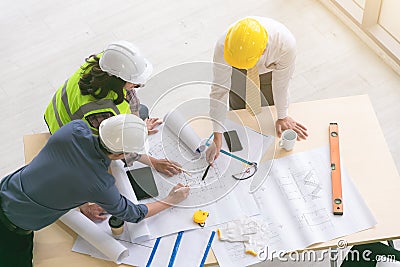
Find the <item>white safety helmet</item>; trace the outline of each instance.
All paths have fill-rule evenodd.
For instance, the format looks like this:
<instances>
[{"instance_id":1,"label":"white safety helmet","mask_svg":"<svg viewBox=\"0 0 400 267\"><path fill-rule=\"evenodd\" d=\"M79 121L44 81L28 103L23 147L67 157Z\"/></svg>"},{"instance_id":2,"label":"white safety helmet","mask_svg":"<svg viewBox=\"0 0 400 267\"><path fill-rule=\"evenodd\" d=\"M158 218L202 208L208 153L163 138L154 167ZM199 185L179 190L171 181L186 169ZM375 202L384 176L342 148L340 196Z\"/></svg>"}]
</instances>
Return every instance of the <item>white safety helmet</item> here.
<instances>
[{"instance_id":1,"label":"white safety helmet","mask_svg":"<svg viewBox=\"0 0 400 267\"><path fill-rule=\"evenodd\" d=\"M114 154L127 153L132 153L145 154L145 144L148 134L146 125L144 121L138 117L132 114L118 114L120 115L113 116L101 122L99 129L99 137L102 143L108 151Z\"/></svg>"},{"instance_id":2,"label":"white safety helmet","mask_svg":"<svg viewBox=\"0 0 400 267\"><path fill-rule=\"evenodd\" d=\"M108 45L100 59L100 68L104 71L110 74L118 77L127 82L138 84L144 84L148 79L152 73L153 69L151 63L147 59L143 57L138 48L131 43L127 41L118 41L112 43Z\"/></svg>"}]
</instances>

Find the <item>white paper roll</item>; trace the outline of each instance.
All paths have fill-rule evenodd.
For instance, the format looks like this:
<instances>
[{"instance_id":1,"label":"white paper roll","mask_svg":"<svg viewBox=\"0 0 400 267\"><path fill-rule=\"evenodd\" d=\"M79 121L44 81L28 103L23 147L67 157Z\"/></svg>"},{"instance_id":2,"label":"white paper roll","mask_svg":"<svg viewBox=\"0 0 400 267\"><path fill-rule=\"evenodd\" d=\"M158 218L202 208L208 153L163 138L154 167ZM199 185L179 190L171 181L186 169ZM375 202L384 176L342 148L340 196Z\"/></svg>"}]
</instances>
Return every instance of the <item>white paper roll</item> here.
<instances>
[{"instance_id":1,"label":"white paper roll","mask_svg":"<svg viewBox=\"0 0 400 267\"><path fill-rule=\"evenodd\" d=\"M193 153L205 151L204 150L206 146L201 144L201 140L200 138L193 129L188 122L179 111L175 110L175 111L167 113L164 118L164 122L168 129L184 143Z\"/></svg>"},{"instance_id":2,"label":"white paper roll","mask_svg":"<svg viewBox=\"0 0 400 267\"><path fill-rule=\"evenodd\" d=\"M105 232L101 229L93 222L80 212L76 210L71 210L59 219L74 231L97 249L111 260L119 264L121 263L121 260L129 255L128 249L119 242Z\"/></svg>"}]
</instances>

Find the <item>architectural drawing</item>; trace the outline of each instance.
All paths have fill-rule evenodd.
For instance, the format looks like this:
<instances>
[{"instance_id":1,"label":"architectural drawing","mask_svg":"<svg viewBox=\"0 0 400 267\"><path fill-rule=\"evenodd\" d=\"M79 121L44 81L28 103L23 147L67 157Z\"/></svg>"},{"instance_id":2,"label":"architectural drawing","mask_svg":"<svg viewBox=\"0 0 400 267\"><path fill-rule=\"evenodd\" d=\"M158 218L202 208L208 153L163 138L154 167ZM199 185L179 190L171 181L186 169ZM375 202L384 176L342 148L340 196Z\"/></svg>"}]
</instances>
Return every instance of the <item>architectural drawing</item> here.
<instances>
[{"instance_id":1,"label":"architectural drawing","mask_svg":"<svg viewBox=\"0 0 400 267\"><path fill-rule=\"evenodd\" d=\"M230 156L221 153L217 160L215 160L206 177L202 179L204 172L208 165L204 151L201 153L195 152L178 139L176 135L167 127L160 125L158 134L148 136L148 154L159 159L165 158L180 164L190 175L182 173L169 177L156 171L152 170L159 194L156 199L147 199L139 201L139 203L146 203L164 199L175 185L179 183L190 186L189 197L176 206L168 209L156 215L146 219L146 232L142 240L147 240L184 230L196 229L200 226L192 221L193 213L199 209L203 209L210 214L205 225L210 226L220 224L237 219L240 216L253 216L260 213L253 195L249 193L249 183L239 181L233 178L232 174L243 172L244 167L242 162ZM241 156L238 151L237 156L258 162L268 146L274 139L269 136L262 135L253 131L248 131L246 127L232 123L239 135L248 140L249 147L243 149ZM125 181L126 172L115 170L121 176L118 180ZM135 163L133 168L141 167L139 163ZM266 144L260 149L259 142ZM178 224L175 218L181 218ZM199 141L203 144L207 140Z\"/></svg>"},{"instance_id":2,"label":"architectural drawing","mask_svg":"<svg viewBox=\"0 0 400 267\"><path fill-rule=\"evenodd\" d=\"M313 211L303 213L298 217L299 221L302 225L306 225L306 227L316 227L316 226L320 227L324 225L325 224L327 224L327 226L332 226L329 214L327 210L323 208L318 209Z\"/></svg>"},{"instance_id":3,"label":"architectural drawing","mask_svg":"<svg viewBox=\"0 0 400 267\"><path fill-rule=\"evenodd\" d=\"M286 176L276 177L277 182L280 189L288 201L294 201L297 208L295 210L293 215L298 222L298 227L312 231L325 229L327 227L333 227L328 210L322 207L319 201L323 199L323 194L329 190L324 191L318 175L317 169L313 167L313 163L310 161L297 160L297 164L290 164L287 168L279 173L286 173Z\"/></svg>"},{"instance_id":4,"label":"architectural drawing","mask_svg":"<svg viewBox=\"0 0 400 267\"><path fill-rule=\"evenodd\" d=\"M322 190L321 184L317 175L316 170L312 167L312 163L308 162L306 166L301 166L301 170L293 166L287 169L287 175L279 178L278 180L280 188L285 195L287 196L288 200L301 200L305 201L312 200L317 200L321 198Z\"/></svg>"},{"instance_id":5,"label":"architectural drawing","mask_svg":"<svg viewBox=\"0 0 400 267\"><path fill-rule=\"evenodd\" d=\"M375 225L376 221L343 166L342 171L343 199L345 199L345 213L341 216L333 215L332 208L329 149L328 146L305 152L298 153L274 160L272 168L265 183L254 194L262 217L267 223L268 235L271 237L266 244L270 251L288 252L303 249L312 244L326 241L370 228ZM255 257L244 255L243 250L239 245L233 245L227 242L214 242L213 250L219 262L235 267L251 265L259 262ZM259 169L266 167L260 164Z\"/></svg>"},{"instance_id":6,"label":"architectural drawing","mask_svg":"<svg viewBox=\"0 0 400 267\"><path fill-rule=\"evenodd\" d=\"M181 205L191 207L204 205L219 199L230 192L238 182L230 176L236 170L242 168L241 164L237 162L233 162L231 158L222 154L209 170L205 180L201 179L208 164L203 153L193 153L186 145L179 141L177 137L167 128L163 127L160 135L149 136L149 142L151 146L149 150L149 155L158 158L165 158L172 161L178 162L182 167L190 173L190 175L183 172L172 177L168 177L159 173L154 172L157 187L161 198L165 197L173 185L180 183L190 186L190 195Z\"/></svg>"}]
</instances>

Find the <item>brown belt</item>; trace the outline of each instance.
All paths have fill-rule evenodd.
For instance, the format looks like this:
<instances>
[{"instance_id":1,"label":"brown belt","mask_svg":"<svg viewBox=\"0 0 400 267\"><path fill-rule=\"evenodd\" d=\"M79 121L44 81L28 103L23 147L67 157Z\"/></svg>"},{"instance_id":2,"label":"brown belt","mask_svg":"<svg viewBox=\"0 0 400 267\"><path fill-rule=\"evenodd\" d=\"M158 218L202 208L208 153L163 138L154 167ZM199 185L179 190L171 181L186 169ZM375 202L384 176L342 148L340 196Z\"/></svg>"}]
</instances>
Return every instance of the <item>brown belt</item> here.
<instances>
[{"instance_id":1,"label":"brown belt","mask_svg":"<svg viewBox=\"0 0 400 267\"><path fill-rule=\"evenodd\" d=\"M26 230L19 227L13 224L6 216L3 211L1 207L1 198L0 201L0 220L8 230L15 233L19 235L28 235L32 233L32 230Z\"/></svg>"}]
</instances>

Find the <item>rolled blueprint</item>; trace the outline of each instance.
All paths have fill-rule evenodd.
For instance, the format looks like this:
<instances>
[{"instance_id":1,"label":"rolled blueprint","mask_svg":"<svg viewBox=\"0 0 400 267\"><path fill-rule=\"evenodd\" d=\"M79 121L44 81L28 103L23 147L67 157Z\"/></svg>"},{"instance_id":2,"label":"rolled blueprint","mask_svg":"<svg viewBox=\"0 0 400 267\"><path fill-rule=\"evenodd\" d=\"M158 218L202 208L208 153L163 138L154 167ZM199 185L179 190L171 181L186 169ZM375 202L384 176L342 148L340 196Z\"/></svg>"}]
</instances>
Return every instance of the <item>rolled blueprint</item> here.
<instances>
[{"instance_id":1,"label":"rolled blueprint","mask_svg":"<svg viewBox=\"0 0 400 267\"><path fill-rule=\"evenodd\" d=\"M112 174L115 178L115 184L118 189L120 193L133 203L137 204L138 202L135 194L125 171L123 167L123 163L120 161L112 161L110 166ZM134 223L126 222L126 227L129 233L130 240L131 242L136 241L148 240L150 237L150 233L149 229L145 220L143 220L138 223Z\"/></svg>"},{"instance_id":2,"label":"rolled blueprint","mask_svg":"<svg viewBox=\"0 0 400 267\"><path fill-rule=\"evenodd\" d=\"M129 255L128 249L119 242L105 232L101 229L93 222L80 212L76 210L71 210L61 217L60 220L88 242L102 253L108 258L120 265L122 259Z\"/></svg>"},{"instance_id":3,"label":"rolled blueprint","mask_svg":"<svg viewBox=\"0 0 400 267\"><path fill-rule=\"evenodd\" d=\"M190 125L188 120L185 119L179 111L175 110L175 111L167 113L164 118L164 122L168 129L184 143L193 153L200 152L204 151L206 145L202 145L200 137L198 136Z\"/></svg>"}]
</instances>

